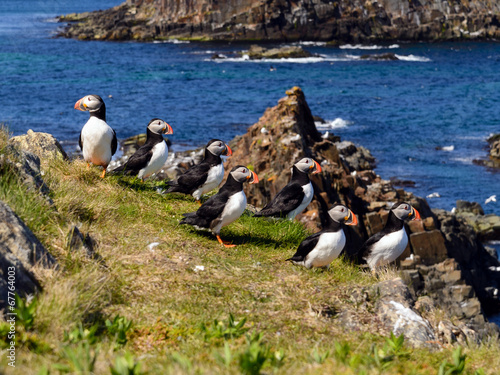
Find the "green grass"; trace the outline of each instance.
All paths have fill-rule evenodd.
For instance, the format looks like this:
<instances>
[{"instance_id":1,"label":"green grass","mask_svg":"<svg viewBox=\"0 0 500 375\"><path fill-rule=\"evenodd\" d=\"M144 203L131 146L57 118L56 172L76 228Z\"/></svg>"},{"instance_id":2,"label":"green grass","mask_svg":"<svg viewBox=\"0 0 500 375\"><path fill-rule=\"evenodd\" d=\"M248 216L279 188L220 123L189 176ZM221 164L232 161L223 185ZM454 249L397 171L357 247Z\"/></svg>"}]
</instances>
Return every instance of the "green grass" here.
<instances>
[{"instance_id":1,"label":"green grass","mask_svg":"<svg viewBox=\"0 0 500 375\"><path fill-rule=\"evenodd\" d=\"M44 179L49 187L52 206L36 192L28 192L12 171L4 169L0 176L0 195L27 224L62 266L57 271L35 270L44 287L32 309L25 305L28 326L17 325L19 335L15 368L8 367L5 355L0 361L0 372L23 374L93 373L98 374L259 374L316 374L320 373L371 374L433 374L460 369L463 361L463 374L472 374L481 367L487 375L500 365L498 341L464 348L458 357L451 347L435 352L405 347L403 339L392 337L378 326L368 324L360 331L344 329L336 317L345 306L357 312L357 305L351 298L353 290L372 285L381 280L340 259L335 260L329 270L308 270L284 261L294 253L298 245L308 234L301 223L258 219L246 213L236 222L222 229L221 237L236 244L236 248L221 247L212 234L195 230L188 226L178 225L183 213L196 210L198 206L192 198L179 195L161 195L156 190L165 186L162 182L141 182L134 178L111 176L101 179L98 167L87 170L83 161L52 161L44 164ZM67 241L69 231L75 225L97 243L96 251L102 260L88 258L83 252L70 250ZM6 323L0 323L0 347L5 348L8 330ZM0 130L0 154L5 154L6 136ZM395 277L396 273L392 271L382 277ZM155 248L147 247L154 242L160 243Z\"/></svg>"}]
</instances>

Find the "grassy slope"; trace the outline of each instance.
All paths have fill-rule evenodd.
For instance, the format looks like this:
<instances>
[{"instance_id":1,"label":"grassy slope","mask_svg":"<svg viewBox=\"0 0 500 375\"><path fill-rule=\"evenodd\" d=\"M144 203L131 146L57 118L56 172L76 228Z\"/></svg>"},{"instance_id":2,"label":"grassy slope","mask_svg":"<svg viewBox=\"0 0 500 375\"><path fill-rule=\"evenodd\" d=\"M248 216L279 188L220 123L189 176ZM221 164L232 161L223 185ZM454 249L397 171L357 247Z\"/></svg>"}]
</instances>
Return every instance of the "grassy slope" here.
<instances>
[{"instance_id":1,"label":"grassy slope","mask_svg":"<svg viewBox=\"0 0 500 375\"><path fill-rule=\"evenodd\" d=\"M222 248L212 235L178 225L182 213L196 210L197 205L190 197L157 194L156 189L161 183L147 182L143 184L131 178L110 176L101 181L97 167L87 170L83 161L63 162L54 161L47 165L44 178L50 188L55 207L50 206L36 194L27 192L14 175L5 169L0 175L0 199L6 201L27 224L62 265L60 272L37 271L45 291L38 296L33 327L25 330L19 323L16 368L8 368L5 356L1 357L0 372L25 374L70 373L87 368L98 374L108 374L114 365L119 374L139 363L142 371L151 374L184 373L231 374L252 373L262 361L265 374L370 373L437 374L442 361L452 362L452 347L433 353L426 350L400 349L391 351L386 341L387 333L378 326L375 318L367 312L366 320L372 323L365 332L345 330L334 317L341 306L355 307L350 297L353 287L369 286L380 280L340 260L336 260L328 271L303 269L284 262L307 234L300 224L287 222L270 222L245 215L221 232L222 237L239 245L231 249ZM498 342L467 349L466 373L472 373L482 366L487 374L500 365ZM75 224L97 242L97 251L104 263L85 257L81 251L70 251L66 243L68 231ZM118 314L134 322L121 346L105 326L105 319L113 319ZM80 325L83 333L94 325L98 331L83 338L69 339L65 337ZM230 313L239 321L246 318L244 326L226 330ZM119 371L115 363L126 358L131 362ZM0 137L0 153L4 152L5 137ZM351 347L347 353L340 345L346 343ZM195 271L195 266L204 266L204 271ZM154 242L160 243L152 249L147 246ZM394 277L390 271L385 277Z\"/></svg>"}]
</instances>

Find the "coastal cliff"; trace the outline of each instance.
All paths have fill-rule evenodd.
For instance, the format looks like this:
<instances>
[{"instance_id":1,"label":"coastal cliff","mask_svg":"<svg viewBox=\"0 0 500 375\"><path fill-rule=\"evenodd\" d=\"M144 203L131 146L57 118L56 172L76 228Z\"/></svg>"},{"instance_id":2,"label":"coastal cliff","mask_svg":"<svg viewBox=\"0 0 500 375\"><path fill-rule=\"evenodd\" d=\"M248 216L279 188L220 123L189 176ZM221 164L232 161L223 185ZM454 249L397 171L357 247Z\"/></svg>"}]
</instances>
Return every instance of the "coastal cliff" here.
<instances>
[{"instance_id":1,"label":"coastal cliff","mask_svg":"<svg viewBox=\"0 0 500 375\"><path fill-rule=\"evenodd\" d=\"M174 38L196 40L286 41L307 40L356 43L364 42L406 40L411 41L421 41L500 38L500 6L499 2L465 1L442 1L432 0L414 1L396 0L368 1L342 0L338 1L308 0L297 2L278 0L238 0L215 2L202 0L184 1L162 0L128 0L120 5L108 10L61 16L59 22L70 22L58 35L70 38L104 40L127 40L148 41Z\"/></svg>"}]
</instances>

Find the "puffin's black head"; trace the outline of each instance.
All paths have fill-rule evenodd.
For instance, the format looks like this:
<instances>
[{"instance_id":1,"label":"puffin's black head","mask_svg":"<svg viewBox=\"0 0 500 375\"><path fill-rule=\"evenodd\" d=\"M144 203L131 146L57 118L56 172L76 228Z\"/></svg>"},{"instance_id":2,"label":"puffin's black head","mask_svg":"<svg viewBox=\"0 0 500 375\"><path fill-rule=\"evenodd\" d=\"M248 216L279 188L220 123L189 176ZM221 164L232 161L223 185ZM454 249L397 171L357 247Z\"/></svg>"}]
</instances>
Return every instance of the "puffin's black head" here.
<instances>
[{"instance_id":1,"label":"puffin's black head","mask_svg":"<svg viewBox=\"0 0 500 375\"><path fill-rule=\"evenodd\" d=\"M357 225L358 221L356 216L350 209L345 206L341 204L336 204L327 212L333 220L339 223L343 223L349 225Z\"/></svg>"},{"instance_id":2,"label":"puffin's black head","mask_svg":"<svg viewBox=\"0 0 500 375\"><path fill-rule=\"evenodd\" d=\"M206 147L206 150L216 156L224 155L227 156L231 156L232 152L231 148L222 141L218 139L213 139L208 142L208 143Z\"/></svg>"},{"instance_id":3,"label":"puffin's black head","mask_svg":"<svg viewBox=\"0 0 500 375\"><path fill-rule=\"evenodd\" d=\"M296 163L295 162L295 167L299 170L304 173L308 173L312 172L314 174L322 172L321 166L317 162L310 158L303 158Z\"/></svg>"},{"instance_id":4,"label":"puffin's black head","mask_svg":"<svg viewBox=\"0 0 500 375\"><path fill-rule=\"evenodd\" d=\"M397 201L392 207L391 210L395 215L397 217L401 220L409 219L416 220L421 220L421 218L419 212L410 205L409 203L401 201Z\"/></svg>"},{"instance_id":5,"label":"puffin's black head","mask_svg":"<svg viewBox=\"0 0 500 375\"><path fill-rule=\"evenodd\" d=\"M231 170L230 175L238 182L242 183L247 181L251 184L254 184L259 182L259 180L257 174L247 168L247 167L239 165L240 166L236 166Z\"/></svg>"},{"instance_id":6,"label":"puffin's black head","mask_svg":"<svg viewBox=\"0 0 500 375\"><path fill-rule=\"evenodd\" d=\"M94 112L100 110L104 103L103 99L100 96L96 95L87 95L79 100L75 103L74 108L75 109L82 111L87 111Z\"/></svg>"},{"instance_id":7,"label":"puffin's black head","mask_svg":"<svg viewBox=\"0 0 500 375\"><path fill-rule=\"evenodd\" d=\"M173 134L173 131L170 125L164 121L158 118L155 118L150 121L148 125L148 129L152 132L156 134Z\"/></svg>"}]
</instances>

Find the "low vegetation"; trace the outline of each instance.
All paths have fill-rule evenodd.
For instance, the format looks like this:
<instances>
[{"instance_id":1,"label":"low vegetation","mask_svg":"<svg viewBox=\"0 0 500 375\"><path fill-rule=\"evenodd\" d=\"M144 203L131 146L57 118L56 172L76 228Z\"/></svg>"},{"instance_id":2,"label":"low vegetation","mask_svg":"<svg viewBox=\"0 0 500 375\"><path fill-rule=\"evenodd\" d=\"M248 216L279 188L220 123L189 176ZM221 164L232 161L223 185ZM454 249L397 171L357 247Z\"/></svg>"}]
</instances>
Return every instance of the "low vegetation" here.
<instances>
[{"instance_id":1,"label":"low vegetation","mask_svg":"<svg viewBox=\"0 0 500 375\"><path fill-rule=\"evenodd\" d=\"M149 181L143 183L133 178L112 176L101 179L97 168L88 169L80 159L69 162L53 161L44 166L44 179L50 189L51 204L37 193L26 190L12 171L5 167L0 175L0 199L8 203L33 231L60 264L59 270L36 270L43 287L43 293L17 302L19 317L16 368L9 367L4 354L0 359L0 372L19 374L262 374L488 374L494 374L500 363L498 341L472 347L447 347L434 352L406 347L403 336L397 337L376 327L363 331L353 331L345 328L335 319L341 306L354 305L350 298L353 287L371 286L380 279L338 258L328 270L308 270L283 261L294 253L301 240L308 234L300 223L259 220L248 213L222 231L221 237L238 245L229 250L219 245L211 234L178 225L183 213L196 210L198 206L189 196L159 194L165 183ZM95 257L69 247L68 235L74 226L95 242ZM0 322L0 346L6 349L9 325ZM9 152L5 148L7 137L0 136L0 154ZM396 277L395 271L391 271L381 277Z\"/></svg>"}]
</instances>

